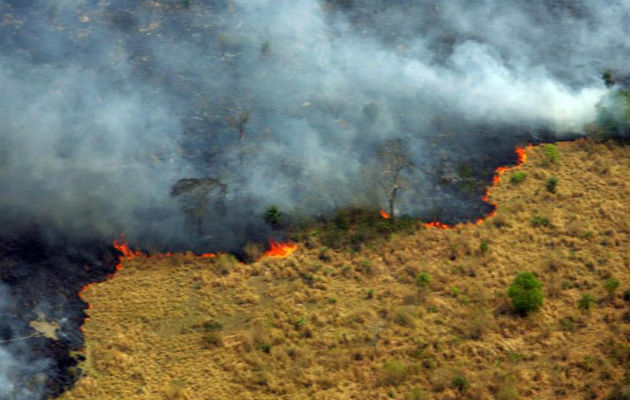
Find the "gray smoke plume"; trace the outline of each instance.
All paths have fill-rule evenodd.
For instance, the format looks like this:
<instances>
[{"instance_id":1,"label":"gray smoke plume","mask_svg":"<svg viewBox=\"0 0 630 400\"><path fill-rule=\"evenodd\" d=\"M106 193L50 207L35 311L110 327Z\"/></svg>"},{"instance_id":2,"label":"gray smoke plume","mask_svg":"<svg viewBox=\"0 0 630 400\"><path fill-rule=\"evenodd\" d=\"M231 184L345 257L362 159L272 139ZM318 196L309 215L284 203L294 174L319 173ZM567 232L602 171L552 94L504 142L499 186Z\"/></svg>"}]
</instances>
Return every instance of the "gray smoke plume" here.
<instances>
[{"instance_id":1,"label":"gray smoke plume","mask_svg":"<svg viewBox=\"0 0 630 400\"><path fill-rule=\"evenodd\" d=\"M605 69L625 74L629 52L629 1L442 2L418 1L246 1L94 2L83 1L5 2L0 10L4 16L0 57L1 152L0 161L1 204L73 232L111 236L124 232L137 242L177 243L186 233L184 218L175 201L167 193L179 178L211 176L229 185L227 210L209 215L206 224L214 232L205 243L221 248L242 240L264 207L276 203L282 210L314 214L352 203L377 207L384 202L361 171L373 164L378 147L389 138L404 140L417 167L410 177L413 183L399 203L399 211L415 215L439 214L457 219L470 216L467 196L444 182L462 164L492 166L488 159L504 159L515 144L552 132L557 136L581 134L583 125L595 119L595 104L606 91L600 77Z\"/></svg>"}]
</instances>

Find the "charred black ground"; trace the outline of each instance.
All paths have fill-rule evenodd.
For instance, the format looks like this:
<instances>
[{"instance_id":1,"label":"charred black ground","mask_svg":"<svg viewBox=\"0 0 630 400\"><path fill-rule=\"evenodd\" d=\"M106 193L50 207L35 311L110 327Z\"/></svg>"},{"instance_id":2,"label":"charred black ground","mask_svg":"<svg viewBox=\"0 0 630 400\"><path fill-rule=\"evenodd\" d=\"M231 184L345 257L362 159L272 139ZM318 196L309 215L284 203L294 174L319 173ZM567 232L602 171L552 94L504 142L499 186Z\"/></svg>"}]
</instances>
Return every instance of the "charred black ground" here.
<instances>
[{"instance_id":1,"label":"charred black ground","mask_svg":"<svg viewBox=\"0 0 630 400\"><path fill-rule=\"evenodd\" d=\"M0 367L6 368L14 391L2 392L18 399L36 399L54 397L71 387L80 376L80 371L75 369L78 360L71 353L83 348L83 339L80 327L84 321L87 304L78 297L79 290L88 283L102 280L115 271L117 253L111 246L98 241L68 241L61 233L34 226L25 227L18 221L9 221L3 219L5 231L0 234L0 333L3 355ZM59 324L56 340L37 333L28 323L32 321L45 321Z\"/></svg>"}]
</instances>

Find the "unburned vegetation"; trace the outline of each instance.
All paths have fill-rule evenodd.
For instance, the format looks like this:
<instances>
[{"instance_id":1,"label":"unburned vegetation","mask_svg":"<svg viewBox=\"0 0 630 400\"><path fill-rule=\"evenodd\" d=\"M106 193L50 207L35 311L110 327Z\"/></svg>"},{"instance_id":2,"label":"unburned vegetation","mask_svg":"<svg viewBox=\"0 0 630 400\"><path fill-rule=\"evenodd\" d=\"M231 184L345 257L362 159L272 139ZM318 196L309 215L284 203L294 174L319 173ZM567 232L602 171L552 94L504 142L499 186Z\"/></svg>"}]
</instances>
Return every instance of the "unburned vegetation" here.
<instances>
[{"instance_id":1,"label":"unburned vegetation","mask_svg":"<svg viewBox=\"0 0 630 400\"><path fill-rule=\"evenodd\" d=\"M630 151L626 145L585 141L556 144L554 152L541 145L528 150L526 163L505 174L489 193L490 202L498 204L497 214L480 223L449 229L428 228L400 217L393 228L387 220L346 209L323 223L299 231L299 249L287 258L264 258L246 265L227 255L204 259L190 254L129 259L112 280L93 286L82 296L92 305L84 329L86 340L84 376L64 399L434 399L628 399L629 324ZM509 177L520 171L527 177L513 183ZM558 179L553 192L546 187L550 177ZM522 290L508 290L517 283Z\"/></svg>"}]
</instances>

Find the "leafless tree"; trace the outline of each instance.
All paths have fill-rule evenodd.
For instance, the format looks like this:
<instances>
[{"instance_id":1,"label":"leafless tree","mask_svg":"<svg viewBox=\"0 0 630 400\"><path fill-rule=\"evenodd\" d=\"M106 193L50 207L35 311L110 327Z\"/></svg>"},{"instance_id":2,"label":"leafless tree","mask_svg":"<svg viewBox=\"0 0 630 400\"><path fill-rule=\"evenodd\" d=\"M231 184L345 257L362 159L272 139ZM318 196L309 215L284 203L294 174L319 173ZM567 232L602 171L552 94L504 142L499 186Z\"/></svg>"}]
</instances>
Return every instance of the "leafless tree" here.
<instances>
[{"instance_id":1,"label":"leafless tree","mask_svg":"<svg viewBox=\"0 0 630 400\"><path fill-rule=\"evenodd\" d=\"M410 158L401 141L397 139L389 140L379 149L378 154L379 165L376 178L379 185L382 189L388 202L390 220L395 221L395 205L396 197L399 191L408 185L408 182L403 175L404 171L410 169L412 165Z\"/></svg>"},{"instance_id":2,"label":"leafless tree","mask_svg":"<svg viewBox=\"0 0 630 400\"><path fill-rule=\"evenodd\" d=\"M171 187L171 196L177 198L184 213L196 224L197 232L200 236L204 236L203 223L203 219L207 214L210 206L217 206L223 203L227 190L227 186L218 180L210 177L197 179L195 178L187 178L181 179Z\"/></svg>"},{"instance_id":3,"label":"leafless tree","mask_svg":"<svg viewBox=\"0 0 630 400\"><path fill-rule=\"evenodd\" d=\"M249 121L249 118L251 114L251 109L246 109L235 114L228 117L229 125L238 130L239 134L239 139L242 141L245 135L245 128Z\"/></svg>"}]
</instances>

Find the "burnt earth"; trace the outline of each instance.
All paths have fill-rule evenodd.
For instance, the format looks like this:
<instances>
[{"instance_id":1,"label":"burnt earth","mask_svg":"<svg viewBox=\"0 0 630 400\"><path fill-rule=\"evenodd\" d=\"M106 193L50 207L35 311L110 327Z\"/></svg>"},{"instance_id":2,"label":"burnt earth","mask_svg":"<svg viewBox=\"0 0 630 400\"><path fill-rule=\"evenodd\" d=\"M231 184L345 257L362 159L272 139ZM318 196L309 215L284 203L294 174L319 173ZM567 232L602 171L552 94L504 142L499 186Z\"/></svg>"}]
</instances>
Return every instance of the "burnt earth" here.
<instances>
[{"instance_id":1,"label":"burnt earth","mask_svg":"<svg viewBox=\"0 0 630 400\"><path fill-rule=\"evenodd\" d=\"M83 347L83 337L80 327L84 323L87 304L78 297L79 290L88 283L102 280L115 271L117 253L110 245L98 240L70 240L55 232L46 231L33 226L18 228L19 224L4 221L0 238L0 352L0 362L7 362L8 378L14 394L9 388L9 395L16 395L18 399L43 399L57 396L72 386L80 376L80 371L76 367L78 359L71 353ZM28 323L32 321L43 321L59 325L56 332L57 340L36 332Z\"/></svg>"}]
</instances>

